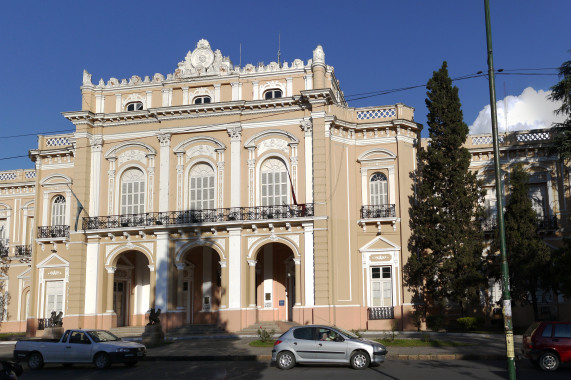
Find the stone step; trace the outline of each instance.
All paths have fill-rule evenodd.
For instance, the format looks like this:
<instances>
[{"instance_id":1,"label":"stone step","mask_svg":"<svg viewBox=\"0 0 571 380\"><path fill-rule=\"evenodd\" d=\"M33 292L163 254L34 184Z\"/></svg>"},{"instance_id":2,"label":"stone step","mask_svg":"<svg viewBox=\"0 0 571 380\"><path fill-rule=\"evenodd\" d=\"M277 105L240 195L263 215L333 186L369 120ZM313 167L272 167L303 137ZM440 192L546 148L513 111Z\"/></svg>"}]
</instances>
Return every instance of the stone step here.
<instances>
[{"instance_id":1,"label":"stone step","mask_svg":"<svg viewBox=\"0 0 571 380\"><path fill-rule=\"evenodd\" d=\"M117 336L122 338L129 337L141 337L145 329L145 326L126 326L124 327L118 327L109 329L110 332Z\"/></svg>"},{"instance_id":2,"label":"stone step","mask_svg":"<svg viewBox=\"0 0 571 380\"><path fill-rule=\"evenodd\" d=\"M217 325L211 324L198 324L196 325L186 325L176 329L169 331L169 335L218 335L227 334L227 332L221 327Z\"/></svg>"}]
</instances>

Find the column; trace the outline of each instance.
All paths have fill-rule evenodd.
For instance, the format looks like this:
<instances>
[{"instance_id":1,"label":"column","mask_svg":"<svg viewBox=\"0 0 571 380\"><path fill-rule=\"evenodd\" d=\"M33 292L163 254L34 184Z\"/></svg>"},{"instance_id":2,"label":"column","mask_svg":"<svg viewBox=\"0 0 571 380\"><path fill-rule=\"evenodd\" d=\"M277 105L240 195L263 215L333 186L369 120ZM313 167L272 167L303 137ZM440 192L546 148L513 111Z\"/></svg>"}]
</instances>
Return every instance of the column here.
<instances>
[{"instance_id":1,"label":"column","mask_svg":"<svg viewBox=\"0 0 571 380\"><path fill-rule=\"evenodd\" d=\"M159 168L160 172L159 195L159 212L164 212L168 211L169 188L170 158L170 146L171 134L166 133L164 134L159 134L157 137L160 143L160 161Z\"/></svg>"},{"instance_id":2,"label":"column","mask_svg":"<svg viewBox=\"0 0 571 380\"><path fill-rule=\"evenodd\" d=\"M91 217L99 216L100 210L101 177L101 171L102 149L103 139L100 137L95 137L90 140L91 148L91 160L90 199L88 212Z\"/></svg>"},{"instance_id":3,"label":"column","mask_svg":"<svg viewBox=\"0 0 571 380\"><path fill-rule=\"evenodd\" d=\"M168 302L168 266L169 233L165 231L160 232L156 232L156 257L155 276L156 280L155 289L155 308L160 308L163 312L167 312Z\"/></svg>"},{"instance_id":4,"label":"column","mask_svg":"<svg viewBox=\"0 0 571 380\"><path fill-rule=\"evenodd\" d=\"M313 58L311 67L313 74L313 89L321 89L325 88L325 72L326 68L325 61L325 55L322 46L319 44L313 52Z\"/></svg>"},{"instance_id":5,"label":"column","mask_svg":"<svg viewBox=\"0 0 571 380\"><path fill-rule=\"evenodd\" d=\"M230 207L240 207L241 205L240 198L240 191L241 187L240 183L241 167L241 138L242 128L238 126L236 127L231 127L227 128L227 132L230 137L231 141L231 187L232 191L231 192Z\"/></svg>"},{"instance_id":6,"label":"column","mask_svg":"<svg viewBox=\"0 0 571 380\"><path fill-rule=\"evenodd\" d=\"M256 81L252 81L252 86L253 90L252 97L253 100L258 100L259 98L259 81L255 80Z\"/></svg>"},{"instance_id":7,"label":"column","mask_svg":"<svg viewBox=\"0 0 571 380\"><path fill-rule=\"evenodd\" d=\"M114 274L116 270L116 267L106 267L107 273L107 288L106 309L106 313L113 313L114 311L113 297L114 287Z\"/></svg>"},{"instance_id":8,"label":"column","mask_svg":"<svg viewBox=\"0 0 571 380\"><path fill-rule=\"evenodd\" d=\"M186 266L187 265L183 263L181 264L177 264L176 266L178 271L177 272L177 284L178 282L177 289L177 310L184 310L183 299L184 294L183 289L183 278L184 270Z\"/></svg>"},{"instance_id":9,"label":"column","mask_svg":"<svg viewBox=\"0 0 571 380\"><path fill-rule=\"evenodd\" d=\"M214 84L214 97L213 102L219 102L221 101L220 96L220 91L221 85L219 84Z\"/></svg>"},{"instance_id":10,"label":"column","mask_svg":"<svg viewBox=\"0 0 571 380\"><path fill-rule=\"evenodd\" d=\"M123 111L122 108L122 96L119 92L119 94L115 94L115 112L117 112L118 113Z\"/></svg>"},{"instance_id":11,"label":"column","mask_svg":"<svg viewBox=\"0 0 571 380\"><path fill-rule=\"evenodd\" d=\"M225 261L219 261L219 262L221 269L221 283L222 287L221 292L221 302L220 309L224 309L228 308L228 294L229 284L227 274L228 273L227 266L227 262Z\"/></svg>"},{"instance_id":12,"label":"column","mask_svg":"<svg viewBox=\"0 0 571 380\"><path fill-rule=\"evenodd\" d=\"M315 304L314 289L314 236L313 238L314 231L314 227L312 223L301 224L304 229L304 272L305 294L305 306L312 306Z\"/></svg>"},{"instance_id":13,"label":"column","mask_svg":"<svg viewBox=\"0 0 571 380\"><path fill-rule=\"evenodd\" d=\"M183 105L188 105L189 103L189 96L188 98L189 92L189 88L187 87L183 87L182 89L183 101L182 99Z\"/></svg>"},{"instance_id":14,"label":"column","mask_svg":"<svg viewBox=\"0 0 571 380\"><path fill-rule=\"evenodd\" d=\"M241 290L242 286L241 275L241 227L235 228L228 228L229 239L229 271L228 276L229 280L228 295L230 309L237 309L241 308Z\"/></svg>"},{"instance_id":15,"label":"column","mask_svg":"<svg viewBox=\"0 0 571 380\"><path fill-rule=\"evenodd\" d=\"M99 272L98 268L99 264L99 256L100 236L96 235L94 236L89 236L87 240L86 255L85 284L85 304L84 313L87 315L92 315L97 313L97 307L98 299L103 295L99 293L100 289L98 286L99 282L98 276ZM102 277L100 281L104 281Z\"/></svg>"},{"instance_id":16,"label":"column","mask_svg":"<svg viewBox=\"0 0 571 380\"><path fill-rule=\"evenodd\" d=\"M291 97L293 94L293 78L286 78L286 92L285 96L287 97Z\"/></svg>"},{"instance_id":17,"label":"column","mask_svg":"<svg viewBox=\"0 0 571 380\"><path fill-rule=\"evenodd\" d=\"M249 297L249 307L256 307L255 290L256 285L255 282L255 272L257 260L248 260L249 270L249 280L248 287L249 293L248 291Z\"/></svg>"},{"instance_id":18,"label":"column","mask_svg":"<svg viewBox=\"0 0 571 380\"><path fill-rule=\"evenodd\" d=\"M313 125L311 120L303 120L301 123L301 129L305 132L304 144L305 176L305 203L313 203L313 150L312 133Z\"/></svg>"},{"instance_id":19,"label":"column","mask_svg":"<svg viewBox=\"0 0 571 380\"><path fill-rule=\"evenodd\" d=\"M295 266L295 306L300 306L301 304L301 259L297 258L293 259Z\"/></svg>"}]
</instances>

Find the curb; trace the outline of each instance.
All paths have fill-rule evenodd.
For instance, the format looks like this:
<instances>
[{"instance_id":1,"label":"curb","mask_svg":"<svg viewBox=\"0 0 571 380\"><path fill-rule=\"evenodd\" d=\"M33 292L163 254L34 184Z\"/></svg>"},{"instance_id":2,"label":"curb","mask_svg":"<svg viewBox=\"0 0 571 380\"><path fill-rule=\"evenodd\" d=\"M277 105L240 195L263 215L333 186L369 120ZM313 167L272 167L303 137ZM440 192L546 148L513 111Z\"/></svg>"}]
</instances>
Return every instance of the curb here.
<instances>
[{"instance_id":1,"label":"curb","mask_svg":"<svg viewBox=\"0 0 571 380\"><path fill-rule=\"evenodd\" d=\"M151 362L162 361L176 362L183 361L258 361L262 362L267 361L271 361L273 355L218 355L220 356L210 355L198 356L194 356L148 356L141 360L144 361L153 361ZM430 360L434 361L461 360L468 360L472 361L487 360L505 360L505 356L496 354L483 355L465 354L439 354L435 355L421 354L412 355L406 354L399 354L395 355L387 355L385 359L389 361Z\"/></svg>"}]
</instances>

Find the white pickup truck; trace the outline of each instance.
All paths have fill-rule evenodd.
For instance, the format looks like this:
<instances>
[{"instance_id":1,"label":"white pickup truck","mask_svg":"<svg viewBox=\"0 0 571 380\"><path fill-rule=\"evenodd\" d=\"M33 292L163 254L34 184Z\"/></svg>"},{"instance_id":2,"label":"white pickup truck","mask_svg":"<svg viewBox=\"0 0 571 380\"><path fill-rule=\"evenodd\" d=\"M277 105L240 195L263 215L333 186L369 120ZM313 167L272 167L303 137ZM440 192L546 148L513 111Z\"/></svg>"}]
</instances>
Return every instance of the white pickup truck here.
<instances>
[{"instance_id":1,"label":"white pickup truck","mask_svg":"<svg viewBox=\"0 0 571 380\"><path fill-rule=\"evenodd\" d=\"M107 368L113 363L124 363L129 366L135 365L139 359L146 356L146 349L144 345L134 342L124 341L106 330L67 330L62 336L60 340L50 339L37 339L21 340L16 343L14 353L14 360L26 360L30 369L41 369L45 363L58 363L66 365L77 363L92 363L99 369Z\"/></svg>"}]
</instances>

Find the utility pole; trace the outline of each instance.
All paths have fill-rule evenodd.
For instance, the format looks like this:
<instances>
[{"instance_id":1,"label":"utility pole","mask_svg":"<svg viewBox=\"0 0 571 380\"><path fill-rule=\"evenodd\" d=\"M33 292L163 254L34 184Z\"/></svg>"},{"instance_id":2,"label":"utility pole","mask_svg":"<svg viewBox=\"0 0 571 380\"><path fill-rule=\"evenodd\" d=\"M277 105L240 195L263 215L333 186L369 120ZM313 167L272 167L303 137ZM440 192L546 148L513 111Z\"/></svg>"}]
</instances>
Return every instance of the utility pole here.
<instances>
[{"instance_id":1,"label":"utility pole","mask_svg":"<svg viewBox=\"0 0 571 380\"><path fill-rule=\"evenodd\" d=\"M489 6L489 0L484 0L486 28L488 69L491 115L494 159L496 189L498 229L499 230L501 262L502 282L503 294L502 292L504 324L506 339L506 354L507 360L508 378L512 380L516 379L512 316L510 287L509 282L509 271L507 259L503 207L503 184L501 178L497 120L497 116L494 72L493 63L491 28Z\"/></svg>"}]
</instances>

